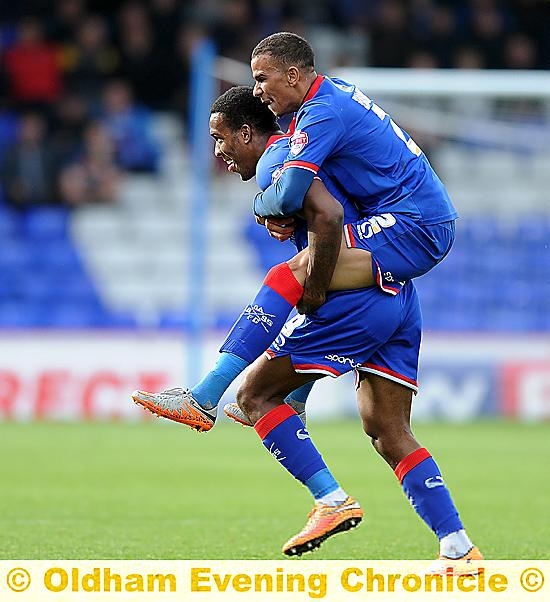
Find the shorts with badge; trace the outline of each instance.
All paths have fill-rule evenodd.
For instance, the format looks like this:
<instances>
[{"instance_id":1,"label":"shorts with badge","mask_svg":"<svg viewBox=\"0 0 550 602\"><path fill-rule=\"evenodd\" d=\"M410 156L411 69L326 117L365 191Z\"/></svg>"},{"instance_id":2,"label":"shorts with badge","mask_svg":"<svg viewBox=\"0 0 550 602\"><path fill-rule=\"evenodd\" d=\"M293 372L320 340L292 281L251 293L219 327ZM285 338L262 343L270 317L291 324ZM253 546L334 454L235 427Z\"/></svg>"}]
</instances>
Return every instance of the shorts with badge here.
<instances>
[{"instance_id":1,"label":"shorts with badge","mask_svg":"<svg viewBox=\"0 0 550 602\"><path fill-rule=\"evenodd\" d=\"M417 392L417 375L422 323L421 311L416 290L412 282L405 282L399 295L387 295L378 287L353 290L336 291L327 293L327 300L318 310L308 315L297 315L286 323L278 337L266 352L268 359L289 355L295 372L319 374L337 377L353 370L369 372L397 382Z\"/></svg>"}]
</instances>

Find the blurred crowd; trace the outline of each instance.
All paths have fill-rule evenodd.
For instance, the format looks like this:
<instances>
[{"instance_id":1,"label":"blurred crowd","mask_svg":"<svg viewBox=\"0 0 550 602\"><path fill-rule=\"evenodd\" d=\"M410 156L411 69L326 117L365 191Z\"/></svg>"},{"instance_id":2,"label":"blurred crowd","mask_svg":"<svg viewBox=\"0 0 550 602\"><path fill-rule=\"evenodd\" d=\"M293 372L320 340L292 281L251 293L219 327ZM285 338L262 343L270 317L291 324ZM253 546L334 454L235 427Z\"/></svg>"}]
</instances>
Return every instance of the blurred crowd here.
<instances>
[{"instance_id":1,"label":"blurred crowd","mask_svg":"<svg viewBox=\"0 0 550 602\"><path fill-rule=\"evenodd\" d=\"M158 169L161 151L151 128L152 112L159 110L186 114L189 58L196 41L206 36L213 38L221 55L247 62L254 44L267 34L286 29L305 35L315 46L322 72L343 64L384 67L550 69L550 2L543 0L471 0L457 3L449 0L243 0L126 0L24 0L2 3L0 18L0 179L5 200L16 207L55 202L72 206L113 201L122 174L127 171L155 173Z\"/></svg>"}]
</instances>

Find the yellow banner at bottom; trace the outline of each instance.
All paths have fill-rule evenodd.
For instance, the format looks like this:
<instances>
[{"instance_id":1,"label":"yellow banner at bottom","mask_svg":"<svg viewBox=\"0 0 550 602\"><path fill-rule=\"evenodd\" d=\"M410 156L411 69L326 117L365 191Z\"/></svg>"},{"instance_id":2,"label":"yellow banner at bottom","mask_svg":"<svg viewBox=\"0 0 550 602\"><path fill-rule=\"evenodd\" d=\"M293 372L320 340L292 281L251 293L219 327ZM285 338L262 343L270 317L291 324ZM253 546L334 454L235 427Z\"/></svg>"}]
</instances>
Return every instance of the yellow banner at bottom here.
<instances>
[{"instance_id":1,"label":"yellow banner at bottom","mask_svg":"<svg viewBox=\"0 0 550 602\"><path fill-rule=\"evenodd\" d=\"M550 560L496 561L481 561L474 565L439 565L426 561L317 561L308 559L275 561L214 561L208 560L186 561L117 561L89 560L85 561L37 560L0 561L0 602L137 602L141 601L170 602L250 601L297 602L316 600L342 602L367 600L380 601L482 601L539 602L550 600Z\"/></svg>"}]
</instances>

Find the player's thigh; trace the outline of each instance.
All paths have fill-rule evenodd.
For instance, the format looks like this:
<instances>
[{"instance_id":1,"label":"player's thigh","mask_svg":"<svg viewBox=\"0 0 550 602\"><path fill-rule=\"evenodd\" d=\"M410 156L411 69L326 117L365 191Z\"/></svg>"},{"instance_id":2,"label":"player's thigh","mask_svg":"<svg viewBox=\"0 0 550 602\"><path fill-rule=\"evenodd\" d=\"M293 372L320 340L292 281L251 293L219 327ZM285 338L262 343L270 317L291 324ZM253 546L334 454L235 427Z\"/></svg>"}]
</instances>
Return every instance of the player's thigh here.
<instances>
[{"instance_id":1,"label":"player's thigh","mask_svg":"<svg viewBox=\"0 0 550 602\"><path fill-rule=\"evenodd\" d=\"M269 401L282 401L288 394L310 381L319 379L323 375L296 373L288 355L267 359L266 355L262 355L249 367L239 388L238 397L247 400L251 403Z\"/></svg>"},{"instance_id":2,"label":"player's thigh","mask_svg":"<svg viewBox=\"0 0 550 602\"><path fill-rule=\"evenodd\" d=\"M343 237L338 259L329 289L330 290L343 290L361 288L372 286L375 282L373 274L371 253L367 250L354 248L348 248ZM306 279L309 260L309 250L307 247L286 262L292 271L295 278L303 285Z\"/></svg>"},{"instance_id":3,"label":"player's thigh","mask_svg":"<svg viewBox=\"0 0 550 602\"><path fill-rule=\"evenodd\" d=\"M369 435L374 436L389 432L398 433L404 430L409 431L413 392L411 388L387 378L369 372L359 372L359 385L357 391L357 400L359 411L365 430Z\"/></svg>"}]
</instances>

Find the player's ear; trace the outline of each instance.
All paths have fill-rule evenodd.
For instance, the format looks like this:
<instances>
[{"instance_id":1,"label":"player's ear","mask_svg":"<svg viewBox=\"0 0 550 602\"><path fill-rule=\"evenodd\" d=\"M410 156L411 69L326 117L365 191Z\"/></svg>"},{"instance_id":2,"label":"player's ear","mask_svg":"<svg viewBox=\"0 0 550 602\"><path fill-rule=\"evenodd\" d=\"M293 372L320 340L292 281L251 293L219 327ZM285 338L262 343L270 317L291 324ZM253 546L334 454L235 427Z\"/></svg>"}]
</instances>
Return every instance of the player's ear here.
<instances>
[{"instance_id":1,"label":"player's ear","mask_svg":"<svg viewBox=\"0 0 550 602\"><path fill-rule=\"evenodd\" d=\"M299 80L300 73L299 69L295 66L291 66L287 69L286 74L288 84L292 87L296 86Z\"/></svg>"},{"instance_id":2,"label":"player's ear","mask_svg":"<svg viewBox=\"0 0 550 602\"><path fill-rule=\"evenodd\" d=\"M241 127L240 131L243 141L246 143L250 142L252 135L251 127L247 124L243 124Z\"/></svg>"}]
</instances>

